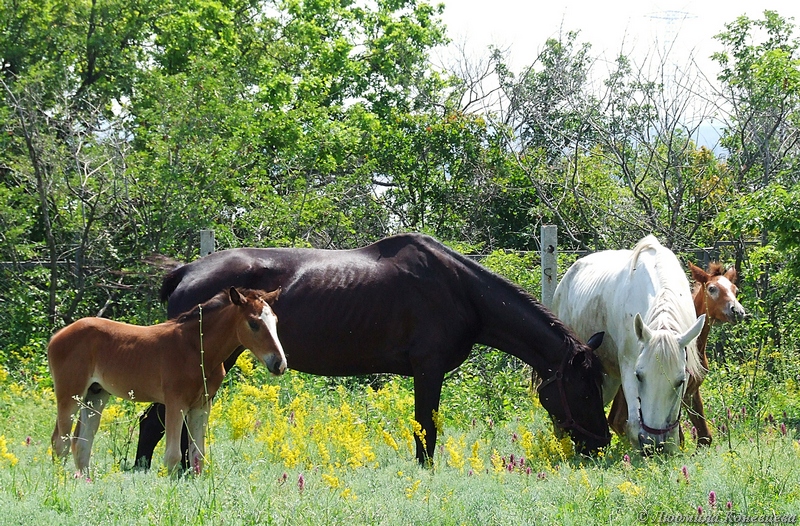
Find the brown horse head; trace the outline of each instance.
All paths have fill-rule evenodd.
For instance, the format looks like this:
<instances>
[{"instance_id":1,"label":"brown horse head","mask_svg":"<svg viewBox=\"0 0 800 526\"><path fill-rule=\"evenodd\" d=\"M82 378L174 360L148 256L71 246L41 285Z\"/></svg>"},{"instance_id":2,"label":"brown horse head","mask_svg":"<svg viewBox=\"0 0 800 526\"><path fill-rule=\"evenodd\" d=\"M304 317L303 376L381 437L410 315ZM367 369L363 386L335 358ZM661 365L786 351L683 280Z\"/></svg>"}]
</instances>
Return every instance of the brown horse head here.
<instances>
[{"instance_id":1,"label":"brown horse head","mask_svg":"<svg viewBox=\"0 0 800 526\"><path fill-rule=\"evenodd\" d=\"M732 267L725 271L723 266L718 263L711 263L707 272L689 262L691 274L696 283L693 293L697 315L705 313L711 321L735 323L743 319L746 313L744 309L737 299L738 289L736 285L738 278L737 271Z\"/></svg>"},{"instance_id":2,"label":"brown horse head","mask_svg":"<svg viewBox=\"0 0 800 526\"><path fill-rule=\"evenodd\" d=\"M229 294L231 302L242 310L242 319L239 323L236 330L239 341L242 345L250 350L259 360L263 362L270 372L277 376L281 374L287 369L287 361L277 331L277 317L271 307L280 295L280 288L271 292L255 291L230 287Z\"/></svg>"},{"instance_id":3,"label":"brown horse head","mask_svg":"<svg viewBox=\"0 0 800 526\"><path fill-rule=\"evenodd\" d=\"M602 366L594 351L602 344L604 333L600 332L595 334L573 354L565 356L559 367L550 378L545 378L537 388L540 402L550 415L554 423L556 434L561 437L567 431L575 442L578 453L591 454L608 445L611 437L603 409L601 385L602 381Z\"/></svg>"}]
</instances>

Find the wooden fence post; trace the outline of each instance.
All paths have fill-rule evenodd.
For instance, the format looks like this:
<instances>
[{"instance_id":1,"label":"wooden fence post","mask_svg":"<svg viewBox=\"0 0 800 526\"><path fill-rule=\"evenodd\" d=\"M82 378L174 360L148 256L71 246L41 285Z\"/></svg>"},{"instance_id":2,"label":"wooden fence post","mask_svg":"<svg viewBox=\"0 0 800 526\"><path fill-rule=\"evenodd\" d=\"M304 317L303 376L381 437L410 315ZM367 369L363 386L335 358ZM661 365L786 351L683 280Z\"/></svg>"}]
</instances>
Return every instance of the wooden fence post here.
<instances>
[{"instance_id":1,"label":"wooden fence post","mask_svg":"<svg viewBox=\"0 0 800 526\"><path fill-rule=\"evenodd\" d=\"M214 230L200 230L200 256L203 257L212 253L215 251L215 241Z\"/></svg>"},{"instance_id":2,"label":"wooden fence post","mask_svg":"<svg viewBox=\"0 0 800 526\"><path fill-rule=\"evenodd\" d=\"M557 226L553 225L543 225L541 228L541 267L542 273L541 290L541 300L543 305L549 309L551 308L558 277L557 266Z\"/></svg>"}]
</instances>

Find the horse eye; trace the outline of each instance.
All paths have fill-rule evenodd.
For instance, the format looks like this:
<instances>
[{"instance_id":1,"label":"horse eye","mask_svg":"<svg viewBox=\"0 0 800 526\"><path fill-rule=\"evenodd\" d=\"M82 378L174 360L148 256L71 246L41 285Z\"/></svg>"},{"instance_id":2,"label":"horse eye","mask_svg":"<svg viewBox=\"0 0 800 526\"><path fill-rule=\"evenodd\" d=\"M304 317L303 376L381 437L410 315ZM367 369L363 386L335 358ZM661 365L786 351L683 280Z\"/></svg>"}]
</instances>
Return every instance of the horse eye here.
<instances>
[{"instance_id":1,"label":"horse eye","mask_svg":"<svg viewBox=\"0 0 800 526\"><path fill-rule=\"evenodd\" d=\"M716 294L717 292L717 287L713 285L712 285L708 287L708 292L712 294Z\"/></svg>"},{"instance_id":2,"label":"horse eye","mask_svg":"<svg viewBox=\"0 0 800 526\"><path fill-rule=\"evenodd\" d=\"M641 383L642 381L642 374L640 372L636 372L636 377L637 381Z\"/></svg>"},{"instance_id":3,"label":"horse eye","mask_svg":"<svg viewBox=\"0 0 800 526\"><path fill-rule=\"evenodd\" d=\"M254 331L258 331L260 328L260 327L259 323L253 320L250 320L248 323L250 328Z\"/></svg>"}]
</instances>

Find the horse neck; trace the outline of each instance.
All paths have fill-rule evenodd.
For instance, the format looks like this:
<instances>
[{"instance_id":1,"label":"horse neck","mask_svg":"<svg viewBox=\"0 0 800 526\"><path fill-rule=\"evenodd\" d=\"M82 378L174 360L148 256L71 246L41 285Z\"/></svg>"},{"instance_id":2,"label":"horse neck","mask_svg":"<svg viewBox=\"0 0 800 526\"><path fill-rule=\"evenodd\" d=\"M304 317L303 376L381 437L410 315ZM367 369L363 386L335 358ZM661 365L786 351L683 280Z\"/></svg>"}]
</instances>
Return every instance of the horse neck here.
<instances>
[{"instance_id":1,"label":"horse neck","mask_svg":"<svg viewBox=\"0 0 800 526\"><path fill-rule=\"evenodd\" d=\"M500 286L492 286L489 290L483 289L474 300L478 307L481 324L481 329L477 342L490 346L512 355L532 366L538 373L543 374L553 371L559 366L572 338L565 330L564 325L531 297L507 283L501 283Z\"/></svg>"},{"instance_id":2,"label":"horse neck","mask_svg":"<svg viewBox=\"0 0 800 526\"><path fill-rule=\"evenodd\" d=\"M696 341L698 352L702 357L705 350L711 327L711 318L708 312L708 303L706 288L704 284L698 286L693 298L696 314L698 317L706 313L706 320L699 336Z\"/></svg>"},{"instance_id":3,"label":"horse neck","mask_svg":"<svg viewBox=\"0 0 800 526\"><path fill-rule=\"evenodd\" d=\"M198 353L202 353L203 362L206 367L213 368L224 362L241 344L236 333L236 329L238 319L237 308L231 304L207 313L201 308L196 319L192 319L182 323L184 332L193 342Z\"/></svg>"}]
</instances>

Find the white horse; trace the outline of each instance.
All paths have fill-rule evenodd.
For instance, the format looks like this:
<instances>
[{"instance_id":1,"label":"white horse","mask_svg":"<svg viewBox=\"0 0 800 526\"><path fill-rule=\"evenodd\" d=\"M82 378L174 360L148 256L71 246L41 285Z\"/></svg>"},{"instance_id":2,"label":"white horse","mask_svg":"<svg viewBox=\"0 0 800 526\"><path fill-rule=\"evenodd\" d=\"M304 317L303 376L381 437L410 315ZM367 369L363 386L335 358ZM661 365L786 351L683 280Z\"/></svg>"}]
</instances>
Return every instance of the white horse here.
<instances>
[{"instance_id":1,"label":"white horse","mask_svg":"<svg viewBox=\"0 0 800 526\"><path fill-rule=\"evenodd\" d=\"M705 372L698 358L695 340L703 327L705 314L697 318L688 281L677 258L652 235L644 238L631 250L602 251L579 259L568 270L555 291L553 309L556 315L584 338L600 331L605 331L604 343L596 352L604 367L603 398L606 405L613 399L621 385L628 403L627 436L633 444L646 452L653 448L673 453L678 447L681 404L689 375L700 379Z\"/></svg>"}]
</instances>

